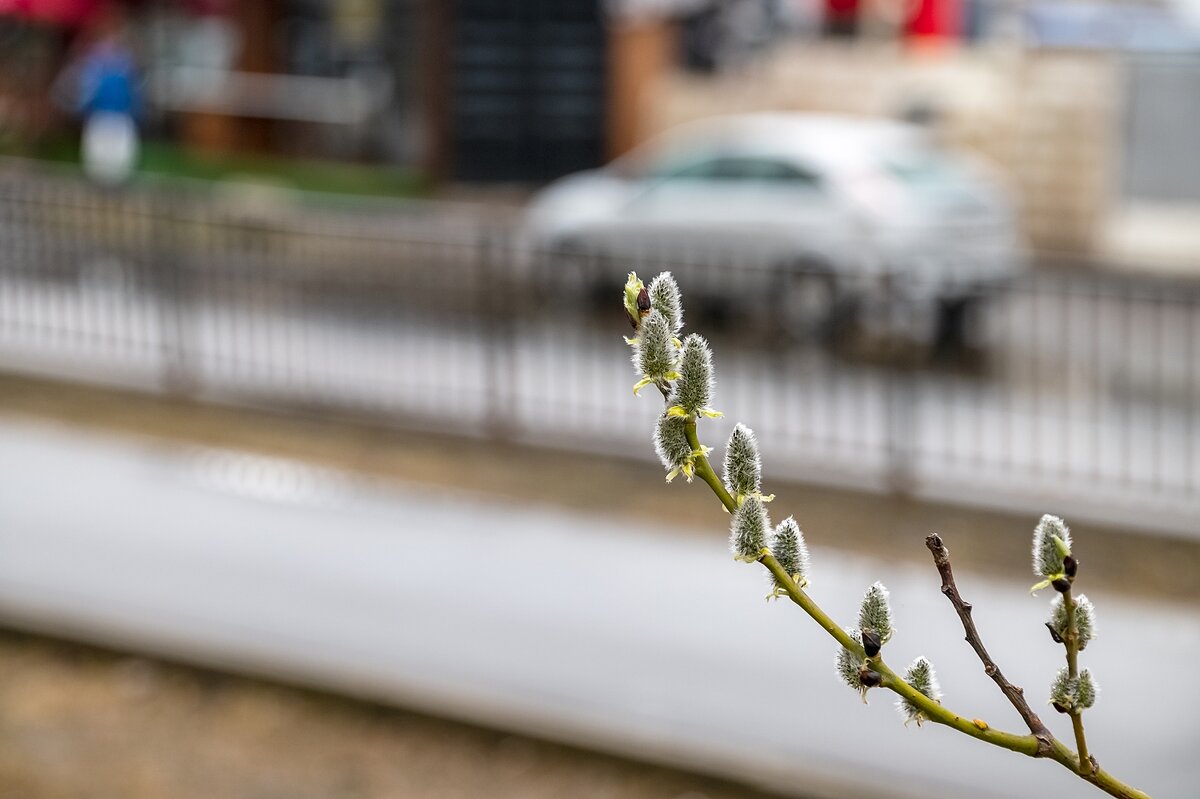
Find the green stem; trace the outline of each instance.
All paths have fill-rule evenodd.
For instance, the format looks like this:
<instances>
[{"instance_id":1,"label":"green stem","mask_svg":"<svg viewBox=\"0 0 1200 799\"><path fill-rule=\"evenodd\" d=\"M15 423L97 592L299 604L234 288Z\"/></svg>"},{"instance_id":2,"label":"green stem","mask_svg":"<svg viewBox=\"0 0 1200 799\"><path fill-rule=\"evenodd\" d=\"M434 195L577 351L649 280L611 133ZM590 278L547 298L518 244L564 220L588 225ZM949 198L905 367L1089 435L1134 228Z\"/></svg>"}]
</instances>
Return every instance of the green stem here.
<instances>
[{"instance_id":1,"label":"green stem","mask_svg":"<svg viewBox=\"0 0 1200 799\"><path fill-rule=\"evenodd\" d=\"M995 729L984 722L960 716L920 693L877 657L871 661L871 668L882 676L881 685L916 705L930 721L952 728L969 736L996 746L1033 757L1046 756L1076 773L1086 781L1118 799L1152 799L1146 793L1127 785L1100 768L1093 768L1082 733L1082 723L1075 714L1072 721L1078 721L1076 740L1080 751L1078 756L1053 736L1049 736L1050 752L1044 752L1038 737L1032 734L1022 735ZM768 551L764 550L759 560L775 577L791 599L841 645L859 657L866 657L861 642L853 639L822 610L791 578ZM729 512L734 513L738 506L717 475L705 455L699 454L694 457L695 473L707 483ZM1074 603L1068 592L1064 596L1068 611L1068 633L1076 644L1068 644L1068 664L1073 677L1077 666L1077 636L1074 625ZM694 452L702 453L694 417L689 417L685 429L687 439Z\"/></svg>"},{"instance_id":2,"label":"green stem","mask_svg":"<svg viewBox=\"0 0 1200 799\"><path fill-rule=\"evenodd\" d=\"M1073 679L1078 678L1078 632L1076 622L1076 604L1069 588L1062 594L1066 615L1067 627L1064 639L1069 676ZM1093 768L1087 747L1085 734L1080 710L1076 708L1071 710L1070 715L1078 753L1078 768L1081 775L1091 774Z\"/></svg>"},{"instance_id":3,"label":"green stem","mask_svg":"<svg viewBox=\"0 0 1200 799\"><path fill-rule=\"evenodd\" d=\"M861 642L853 638L839 625L830 618L784 570L773 556L765 552L758 560L776 577L778 582L786 591L790 599L801 608L842 646L861 658L866 658Z\"/></svg>"},{"instance_id":4,"label":"green stem","mask_svg":"<svg viewBox=\"0 0 1200 799\"><path fill-rule=\"evenodd\" d=\"M881 685L916 705L929 720L955 729L970 736L1003 748L1033 756L1037 753L1039 742L1032 734L1020 735L995 729L986 724L962 717L919 692L899 676L880 658L871 659L871 668L883 677ZM861 643L853 639L824 612L785 572L772 555L764 554L759 560L776 578L786 591L789 597L844 647L859 657L865 657Z\"/></svg>"},{"instance_id":5,"label":"green stem","mask_svg":"<svg viewBox=\"0 0 1200 799\"><path fill-rule=\"evenodd\" d=\"M696 474L707 483L728 511L732 514L737 510L738 504L729 493L711 466L706 455L698 454L693 461ZM685 434L693 452L702 452L697 433L697 426L695 417L688 417L685 427Z\"/></svg>"},{"instance_id":6,"label":"green stem","mask_svg":"<svg viewBox=\"0 0 1200 799\"><path fill-rule=\"evenodd\" d=\"M1080 769L1080 760L1072 750L1056 738L1051 739L1052 750L1047 756L1080 776L1086 781L1118 799L1152 799L1149 795L1144 792L1122 782L1101 768L1085 772Z\"/></svg>"}]
</instances>

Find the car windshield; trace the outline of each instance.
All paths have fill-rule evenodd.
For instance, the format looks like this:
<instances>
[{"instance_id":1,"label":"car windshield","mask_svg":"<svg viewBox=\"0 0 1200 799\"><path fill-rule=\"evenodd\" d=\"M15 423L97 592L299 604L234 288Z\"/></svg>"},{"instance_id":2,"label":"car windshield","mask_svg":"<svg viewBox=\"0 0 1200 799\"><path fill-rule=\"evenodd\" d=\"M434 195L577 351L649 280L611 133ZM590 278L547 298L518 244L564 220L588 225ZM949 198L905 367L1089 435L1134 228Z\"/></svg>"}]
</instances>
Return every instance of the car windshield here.
<instances>
[{"instance_id":1,"label":"car windshield","mask_svg":"<svg viewBox=\"0 0 1200 799\"><path fill-rule=\"evenodd\" d=\"M951 158L928 151L923 151L894 156L884 162L884 169L912 192L934 201L959 201L976 198L977 194L973 181L965 168Z\"/></svg>"}]
</instances>

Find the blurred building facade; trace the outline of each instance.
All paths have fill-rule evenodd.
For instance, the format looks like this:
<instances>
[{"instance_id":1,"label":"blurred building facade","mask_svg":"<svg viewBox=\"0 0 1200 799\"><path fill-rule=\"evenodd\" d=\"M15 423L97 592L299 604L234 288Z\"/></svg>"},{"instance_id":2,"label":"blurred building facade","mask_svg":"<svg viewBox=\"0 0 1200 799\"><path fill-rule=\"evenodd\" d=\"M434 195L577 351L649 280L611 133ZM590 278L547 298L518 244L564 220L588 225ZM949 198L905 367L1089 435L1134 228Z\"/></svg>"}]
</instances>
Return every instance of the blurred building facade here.
<instances>
[{"instance_id":1,"label":"blurred building facade","mask_svg":"<svg viewBox=\"0 0 1200 799\"><path fill-rule=\"evenodd\" d=\"M63 124L53 99L55 81L100 19L117 14L146 71L146 133L202 155L246 151L402 166L441 181L536 183L604 163L671 125L702 116L762 110L807 110L893 115L917 112L935 120L948 143L979 151L1007 172L1022 202L1025 230L1036 248L1065 256L1191 263L1200 252L1200 179L1191 134L1200 122L1200 34L1187 24L1186 10L1121 1L1013 4L999 0L922 0L912 3L847 0L564 0L554 3L478 0L83 0L0 4L0 33L8 45L0 75L0 130L6 139L41 136Z\"/></svg>"}]
</instances>

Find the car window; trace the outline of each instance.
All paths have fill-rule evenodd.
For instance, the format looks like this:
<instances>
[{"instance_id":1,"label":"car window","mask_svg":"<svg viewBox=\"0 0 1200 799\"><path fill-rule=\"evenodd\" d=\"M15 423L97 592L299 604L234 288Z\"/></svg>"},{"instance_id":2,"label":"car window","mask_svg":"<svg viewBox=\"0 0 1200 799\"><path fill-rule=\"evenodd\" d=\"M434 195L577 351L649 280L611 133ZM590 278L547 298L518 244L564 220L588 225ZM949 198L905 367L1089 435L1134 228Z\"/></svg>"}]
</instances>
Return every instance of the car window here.
<instances>
[{"instance_id":1,"label":"car window","mask_svg":"<svg viewBox=\"0 0 1200 799\"><path fill-rule=\"evenodd\" d=\"M667 180L683 180L712 179L717 178L722 158L705 158L686 163L664 171L660 176Z\"/></svg>"},{"instance_id":2,"label":"car window","mask_svg":"<svg viewBox=\"0 0 1200 799\"><path fill-rule=\"evenodd\" d=\"M820 182L819 177L814 173L791 163L775 159L758 157L732 157L723 159L719 169L721 176L733 179L789 183L793 185L802 184L816 188Z\"/></svg>"},{"instance_id":3,"label":"car window","mask_svg":"<svg viewBox=\"0 0 1200 799\"><path fill-rule=\"evenodd\" d=\"M949 158L928 152L916 152L893 156L886 160L884 164L886 170L912 192L932 197L957 197L971 195L971 180L962 167Z\"/></svg>"},{"instance_id":4,"label":"car window","mask_svg":"<svg viewBox=\"0 0 1200 799\"><path fill-rule=\"evenodd\" d=\"M760 182L775 183L818 188L820 184L819 176L796 165L776 159L751 156L712 156L693 160L683 164L676 163L673 168L663 170L658 176L665 180L704 180Z\"/></svg>"},{"instance_id":5,"label":"car window","mask_svg":"<svg viewBox=\"0 0 1200 799\"><path fill-rule=\"evenodd\" d=\"M904 182L914 186L934 186L945 183L955 178L954 172L947 161L928 154L913 155L892 157L885 164L889 172Z\"/></svg>"}]
</instances>

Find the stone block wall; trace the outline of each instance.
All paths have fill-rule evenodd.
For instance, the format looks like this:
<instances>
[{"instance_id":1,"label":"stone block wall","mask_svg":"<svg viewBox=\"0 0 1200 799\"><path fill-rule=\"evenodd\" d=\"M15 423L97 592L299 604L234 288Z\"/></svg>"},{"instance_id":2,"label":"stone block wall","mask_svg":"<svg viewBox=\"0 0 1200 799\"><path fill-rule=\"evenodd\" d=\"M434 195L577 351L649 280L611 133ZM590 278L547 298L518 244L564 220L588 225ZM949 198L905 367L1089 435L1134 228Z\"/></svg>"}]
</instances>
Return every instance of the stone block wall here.
<instances>
[{"instance_id":1,"label":"stone block wall","mask_svg":"<svg viewBox=\"0 0 1200 799\"><path fill-rule=\"evenodd\" d=\"M1084 255L1094 250L1113 199L1115 164L1118 154L1120 71L1118 58L1104 53L1065 51L915 51L887 45L827 45L808 42L781 47L739 72L713 77L670 73L644 95L642 138L683 122L708 115L783 110L895 115L918 104L936 108L947 145L973 150L996 164L1010 179L1020 202L1023 226L1033 247L1051 254Z\"/></svg>"}]
</instances>

